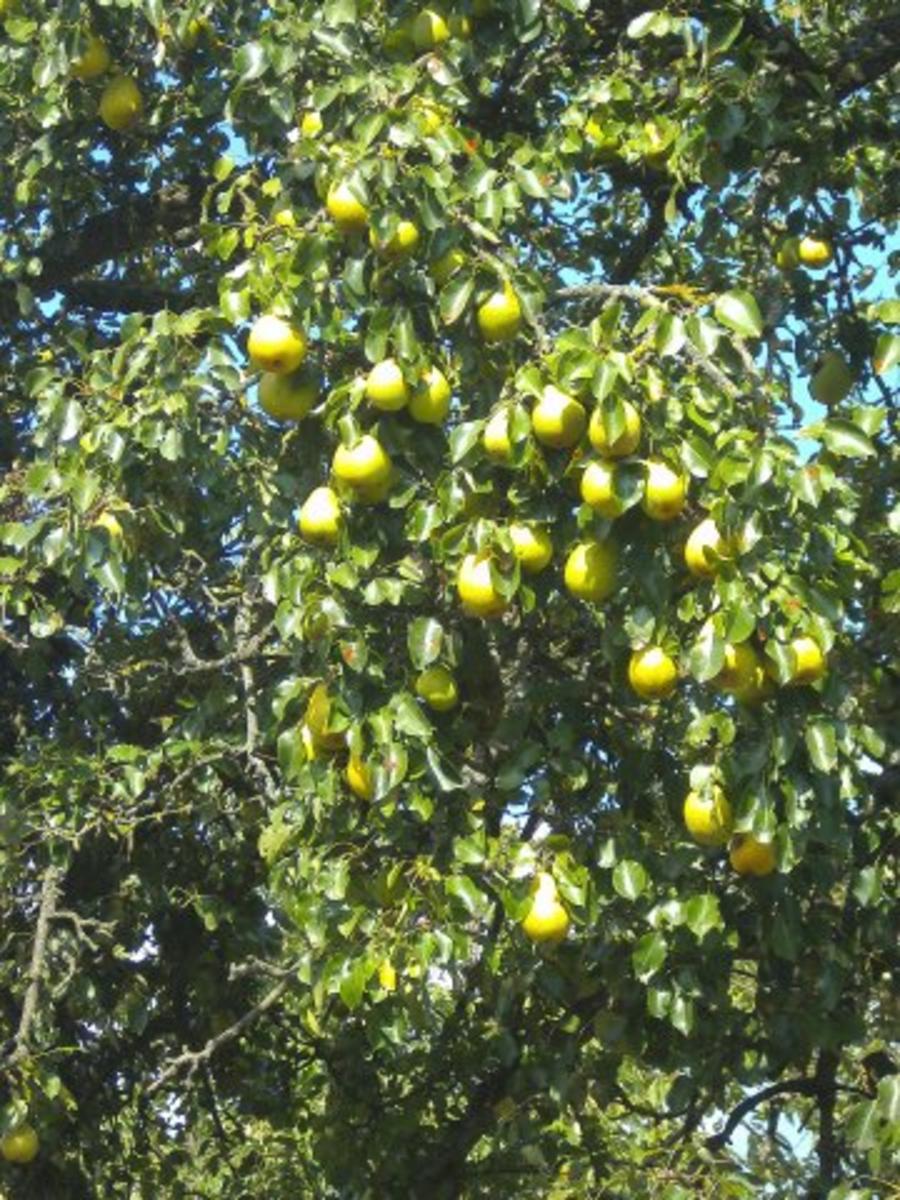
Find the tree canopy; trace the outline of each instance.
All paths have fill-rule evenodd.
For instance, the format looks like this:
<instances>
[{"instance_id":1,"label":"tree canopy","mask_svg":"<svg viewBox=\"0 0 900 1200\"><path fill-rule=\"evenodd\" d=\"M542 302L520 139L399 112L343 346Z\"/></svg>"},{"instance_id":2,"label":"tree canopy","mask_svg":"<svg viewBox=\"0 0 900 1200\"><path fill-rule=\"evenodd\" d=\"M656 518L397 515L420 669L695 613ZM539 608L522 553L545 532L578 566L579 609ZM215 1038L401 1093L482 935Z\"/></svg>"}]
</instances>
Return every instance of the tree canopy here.
<instances>
[{"instance_id":1,"label":"tree canopy","mask_svg":"<svg viewBox=\"0 0 900 1200\"><path fill-rule=\"evenodd\" d=\"M415 1199L780 1196L864 1200L891 1194L900 1147L898 896L898 410L896 98L900 16L875 2L471 0L428 10L383 1L0 0L0 1062L0 1194L11 1200L164 1197Z\"/></svg>"}]
</instances>

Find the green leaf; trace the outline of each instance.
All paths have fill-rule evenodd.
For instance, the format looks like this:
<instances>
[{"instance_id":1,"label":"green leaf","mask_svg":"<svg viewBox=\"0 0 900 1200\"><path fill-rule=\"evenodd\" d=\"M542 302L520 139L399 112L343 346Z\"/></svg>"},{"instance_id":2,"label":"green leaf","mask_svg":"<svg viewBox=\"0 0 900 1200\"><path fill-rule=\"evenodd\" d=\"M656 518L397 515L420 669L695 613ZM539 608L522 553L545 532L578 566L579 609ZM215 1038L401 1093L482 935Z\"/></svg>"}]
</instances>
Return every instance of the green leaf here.
<instances>
[{"instance_id":1,"label":"green leaf","mask_svg":"<svg viewBox=\"0 0 900 1200\"><path fill-rule=\"evenodd\" d=\"M705 893L693 897L685 903L684 908L686 924L698 940L702 940L710 930L724 928L724 924L720 910L718 897L709 893Z\"/></svg>"},{"instance_id":2,"label":"green leaf","mask_svg":"<svg viewBox=\"0 0 900 1200\"><path fill-rule=\"evenodd\" d=\"M257 79L264 74L268 66L268 60L265 49L259 42L250 42L240 47L237 51L234 58L234 65L240 83L246 83Z\"/></svg>"},{"instance_id":3,"label":"green leaf","mask_svg":"<svg viewBox=\"0 0 900 1200\"><path fill-rule=\"evenodd\" d=\"M464 422L454 428L450 434L449 440L451 460L454 465L462 461L469 452L477 443L481 435L484 424L480 419L474 421Z\"/></svg>"},{"instance_id":4,"label":"green leaf","mask_svg":"<svg viewBox=\"0 0 900 1200\"><path fill-rule=\"evenodd\" d=\"M345 963L345 968L339 983L339 993L345 1005L352 1011L358 1007L364 994L367 982L376 969L376 964L368 958L362 958L355 961L349 960Z\"/></svg>"},{"instance_id":5,"label":"green leaf","mask_svg":"<svg viewBox=\"0 0 900 1200\"><path fill-rule=\"evenodd\" d=\"M407 634L407 643L411 660L416 668L421 670L431 664L440 656L443 644L444 632L442 625L432 617L417 617L409 624Z\"/></svg>"},{"instance_id":6,"label":"green leaf","mask_svg":"<svg viewBox=\"0 0 900 1200\"><path fill-rule=\"evenodd\" d=\"M900 335L891 333L883 333L878 336L873 353L873 368L876 374L883 375L893 369L900 361Z\"/></svg>"},{"instance_id":7,"label":"green leaf","mask_svg":"<svg viewBox=\"0 0 900 1200\"><path fill-rule=\"evenodd\" d=\"M693 1000L680 994L677 994L673 997L669 1012L669 1020L674 1028L685 1036L689 1036L694 1027L695 1011Z\"/></svg>"},{"instance_id":8,"label":"green leaf","mask_svg":"<svg viewBox=\"0 0 900 1200\"><path fill-rule=\"evenodd\" d=\"M426 753L426 760L431 773L441 791L446 792L457 790L463 787L463 783L457 772L447 765L433 746L428 746Z\"/></svg>"},{"instance_id":9,"label":"green leaf","mask_svg":"<svg viewBox=\"0 0 900 1200\"><path fill-rule=\"evenodd\" d=\"M614 888L618 895L628 900L635 900L646 890L649 880L645 868L638 862L631 860L623 860L614 868L612 880Z\"/></svg>"},{"instance_id":10,"label":"green leaf","mask_svg":"<svg viewBox=\"0 0 900 1200\"><path fill-rule=\"evenodd\" d=\"M879 1081L877 1099L878 1109L883 1119L891 1125L900 1126L900 1073L884 1077Z\"/></svg>"},{"instance_id":11,"label":"green leaf","mask_svg":"<svg viewBox=\"0 0 900 1200\"><path fill-rule=\"evenodd\" d=\"M873 442L856 425L847 420L833 419L825 422L822 428L822 441L831 452L839 456L849 458L874 456L876 452Z\"/></svg>"},{"instance_id":12,"label":"green leaf","mask_svg":"<svg viewBox=\"0 0 900 1200\"><path fill-rule=\"evenodd\" d=\"M717 676L724 666L725 643L716 630L713 620L706 620L691 650L688 663L690 672L698 682L706 682Z\"/></svg>"},{"instance_id":13,"label":"green leaf","mask_svg":"<svg viewBox=\"0 0 900 1200\"><path fill-rule=\"evenodd\" d=\"M851 1108L846 1120L846 1138L861 1151L870 1149L877 1144L879 1128L879 1115L876 1101L862 1101Z\"/></svg>"},{"instance_id":14,"label":"green leaf","mask_svg":"<svg viewBox=\"0 0 900 1200\"><path fill-rule=\"evenodd\" d=\"M889 298L871 304L867 311L867 316L870 321L880 321L886 324L900 324L900 299L894 298Z\"/></svg>"},{"instance_id":15,"label":"green leaf","mask_svg":"<svg viewBox=\"0 0 900 1200\"><path fill-rule=\"evenodd\" d=\"M752 294L743 290L732 290L718 296L714 306L715 317L721 324L742 336L758 338L763 330L764 324L760 310L756 300Z\"/></svg>"},{"instance_id":16,"label":"green leaf","mask_svg":"<svg viewBox=\"0 0 900 1200\"><path fill-rule=\"evenodd\" d=\"M472 916L483 916L488 910L490 903L488 898L467 875L452 875L444 879L444 888L449 895L458 899Z\"/></svg>"},{"instance_id":17,"label":"green leaf","mask_svg":"<svg viewBox=\"0 0 900 1200\"><path fill-rule=\"evenodd\" d=\"M470 302L475 285L473 276L462 273L458 273L452 277L441 291L439 301L439 307L442 320L446 325L453 325L463 314Z\"/></svg>"},{"instance_id":18,"label":"green leaf","mask_svg":"<svg viewBox=\"0 0 900 1200\"><path fill-rule=\"evenodd\" d=\"M393 698L392 709L395 726L398 731L411 737L426 741L430 740L434 732L431 723L424 714L420 706L411 694L407 692L401 692Z\"/></svg>"},{"instance_id":19,"label":"green leaf","mask_svg":"<svg viewBox=\"0 0 900 1200\"><path fill-rule=\"evenodd\" d=\"M805 733L805 738L811 761L818 770L828 773L834 770L837 762L837 749L835 729L832 723L820 721L808 726Z\"/></svg>"},{"instance_id":20,"label":"green leaf","mask_svg":"<svg viewBox=\"0 0 900 1200\"><path fill-rule=\"evenodd\" d=\"M646 982L658 971L665 961L667 954L667 941L659 931L654 931L646 934L638 941L632 953L632 964L635 975L642 982Z\"/></svg>"}]
</instances>

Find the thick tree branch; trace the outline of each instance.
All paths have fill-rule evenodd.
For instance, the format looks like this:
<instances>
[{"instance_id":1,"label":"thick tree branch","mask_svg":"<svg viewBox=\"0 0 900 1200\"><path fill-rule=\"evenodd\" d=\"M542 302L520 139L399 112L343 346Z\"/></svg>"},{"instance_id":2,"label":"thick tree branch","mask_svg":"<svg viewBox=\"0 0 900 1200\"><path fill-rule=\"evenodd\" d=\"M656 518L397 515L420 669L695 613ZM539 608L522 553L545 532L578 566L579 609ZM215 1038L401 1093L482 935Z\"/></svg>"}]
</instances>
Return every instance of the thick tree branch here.
<instances>
[{"instance_id":1,"label":"thick tree branch","mask_svg":"<svg viewBox=\"0 0 900 1200\"><path fill-rule=\"evenodd\" d=\"M28 978L28 983L23 1002L19 1023L7 1061L11 1067L28 1055L31 1031L36 1016L48 945L49 931L56 912L59 896L61 873L59 867L51 866L44 873Z\"/></svg>"},{"instance_id":2,"label":"thick tree branch","mask_svg":"<svg viewBox=\"0 0 900 1200\"><path fill-rule=\"evenodd\" d=\"M196 223L199 217L206 185L197 179L190 182L170 185L149 196L136 195L120 206L90 217L72 231L52 235L35 249L42 264L41 272L27 279L28 286L37 296L46 296L56 291L65 291L77 300L79 291L84 298L82 302L95 307L104 307L111 299L108 282L80 278L95 268L157 241L161 235L171 237ZM16 283L11 281L0 286L0 313L16 311ZM103 304L97 303L106 288L107 293ZM159 299L159 289L152 289L155 299Z\"/></svg>"},{"instance_id":3,"label":"thick tree branch","mask_svg":"<svg viewBox=\"0 0 900 1200\"><path fill-rule=\"evenodd\" d=\"M197 295L192 292L180 292L151 285L131 283L125 280L113 280L76 279L60 285L59 290L73 304L103 311L123 313L142 312L156 312L166 307L174 311L183 311L197 304Z\"/></svg>"}]
</instances>

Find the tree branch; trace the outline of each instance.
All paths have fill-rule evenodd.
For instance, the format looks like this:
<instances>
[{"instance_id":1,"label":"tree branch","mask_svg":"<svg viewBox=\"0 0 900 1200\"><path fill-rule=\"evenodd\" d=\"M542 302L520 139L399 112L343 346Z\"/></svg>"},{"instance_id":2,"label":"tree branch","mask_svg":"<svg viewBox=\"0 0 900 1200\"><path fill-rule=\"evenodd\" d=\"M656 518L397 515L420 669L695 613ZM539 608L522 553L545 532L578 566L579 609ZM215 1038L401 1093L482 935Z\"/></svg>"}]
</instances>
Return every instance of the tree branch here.
<instances>
[{"instance_id":1,"label":"tree branch","mask_svg":"<svg viewBox=\"0 0 900 1200\"><path fill-rule=\"evenodd\" d=\"M171 1061L147 1089L147 1094L152 1095L159 1091L176 1078L183 1068L187 1068L189 1080L198 1068L207 1063L222 1046L236 1039L245 1029L276 1004L287 988L289 979L282 979L270 990L263 999L233 1024L211 1039L198 1051L186 1051Z\"/></svg>"},{"instance_id":2,"label":"tree branch","mask_svg":"<svg viewBox=\"0 0 900 1200\"><path fill-rule=\"evenodd\" d=\"M816 1079L806 1078L797 1078L777 1082L745 1098L733 1109L721 1131L707 1138L705 1144L710 1151L715 1152L723 1148L746 1116L760 1105L781 1094L818 1095L819 1085Z\"/></svg>"},{"instance_id":3,"label":"tree branch","mask_svg":"<svg viewBox=\"0 0 900 1200\"><path fill-rule=\"evenodd\" d=\"M29 982L25 993L18 1027L7 1060L11 1067L28 1055L31 1030L36 1015L47 950L48 936L58 903L61 872L58 867L49 866L44 874L28 978Z\"/></svg>"}]
</instances>

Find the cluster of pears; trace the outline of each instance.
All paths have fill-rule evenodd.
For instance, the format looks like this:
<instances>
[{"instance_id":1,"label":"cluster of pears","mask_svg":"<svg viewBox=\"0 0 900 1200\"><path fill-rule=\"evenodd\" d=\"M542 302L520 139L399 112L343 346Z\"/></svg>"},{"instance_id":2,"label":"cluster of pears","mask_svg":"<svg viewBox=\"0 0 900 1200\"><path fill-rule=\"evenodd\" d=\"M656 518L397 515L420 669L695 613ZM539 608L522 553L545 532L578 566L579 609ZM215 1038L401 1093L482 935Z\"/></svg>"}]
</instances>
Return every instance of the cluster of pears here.
<instances>
[{"instance_id":1,"label":"cluster of pears","mask_svg":"<svg viewBox=\"0 0 900 1200\"><path fill-rule=\"evenodd\" d=\"M781 241L775 253L775 261L780 270L788 274L801 267L814 271L823 271L832 263L834 256L833 243L825 236L818 233L809 233L802 236L788 236ZM809 382L810 393L817 402L829 407L840 403L851 391L856 380L849 365L839 350L829 349L823 353L816 365Z\"/></svg>"},{"instance_id":2,"label":"cluster of pears","mask_svg":"<svg viewBox=\"0 0 900 1200\"><path fill-rule=\"evenodd\" d=\"M776 853L771 842L758 840L751 834L733 835L733 814L731 806L722 788L714 783L703 790L690 790L683 804L683 819L688 832L699 845L709 848L721 848L731 842L729 857L732 868L740 875L762 877L772 873L776 866Z\"/></svg>"},{"instance_id":3,"label":"cluster of pears","mask_svg":"<svg viewBox=\"0 0 900 1200\"><path fill-rule=\"evenodd\" d=\"M116 132L123 132L131 128L139 119L143 109L143 100L137 84L131 76L124 73L116 73L106 84L101 94L98 109L99 116L107 127ZM109 71L112 61L106 42L92 31L86 35L81 53L71 64L70 71L72 77L83 82L98 79Z\"/></svg>"}]
</instances>

